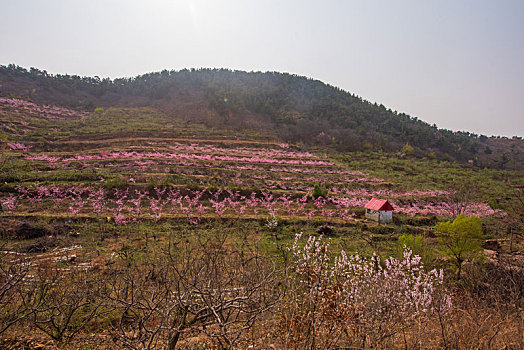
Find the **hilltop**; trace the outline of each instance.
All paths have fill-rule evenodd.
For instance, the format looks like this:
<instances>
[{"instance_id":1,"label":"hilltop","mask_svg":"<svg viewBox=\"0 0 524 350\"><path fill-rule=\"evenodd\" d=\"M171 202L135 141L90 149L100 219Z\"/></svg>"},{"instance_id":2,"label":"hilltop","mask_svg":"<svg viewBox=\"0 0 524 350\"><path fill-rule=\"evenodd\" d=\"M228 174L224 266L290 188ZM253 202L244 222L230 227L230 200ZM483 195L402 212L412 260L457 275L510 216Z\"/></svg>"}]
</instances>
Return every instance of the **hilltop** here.
<instances>
[{"instance_id":1,"label":"hilltop","mask_svg":"<svg viewBox=\"0 0 524 350\"><path fill-rule=\"evenodd\" d=\"M239 135L251 134L274 140L309 146L317 146L338 151L364 151L407 152L419 157L443 159L472 163L479 166L518 169L524 164L524 141L519 138L509 139L441 129L409 115L393 111L382 105L368 102L355 95L319 81L300 76L274 72L246 72L221 69L208 69L154 72L131 78L107 79L69 75L52 75L34 68L28 70L14 65L0 66L0 97L14 97L40 104L57 105L91 113L97 108L148 108L162 115L166 122L143 130L135 128L134 132L144 136L165 133L164 124L195 123L209 130L228 130ZM121 123L126 120L122 114Z\"/></svg>"}]
</instances>

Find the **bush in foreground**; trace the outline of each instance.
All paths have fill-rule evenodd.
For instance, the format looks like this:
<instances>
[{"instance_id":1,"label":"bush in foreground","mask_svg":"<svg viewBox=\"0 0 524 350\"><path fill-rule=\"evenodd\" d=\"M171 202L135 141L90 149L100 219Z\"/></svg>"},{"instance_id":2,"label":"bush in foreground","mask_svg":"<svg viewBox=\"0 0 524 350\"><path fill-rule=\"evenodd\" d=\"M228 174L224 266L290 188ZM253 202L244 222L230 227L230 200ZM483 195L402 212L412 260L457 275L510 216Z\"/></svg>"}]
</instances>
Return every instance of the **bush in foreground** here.
<instances>
[{"instance_id":1,"label":"bush in foreground","mask_svg":"<svg viewBox=\"0 0 524 350\"><path fill-rule=\"evenodd\" d=\"M297 235L291 251L294 258L295 290L289 296L289 301L283 314L284 329L286 333L287 346L302 348L329 348L343 346L377 346L393 335L403 334L405 339L405 330L416 322L422 322L430 315L447 311L451 306L451 298L443 289L443 272L435 270L426 273L420 257L406 249L401 260L391 257L383 261L375 254L370 260L357 255L349 256L342 250L337 256L329 253L329 243L323 241L322 236L318 238L311 236L302 246L301 235Z\"/></svg>"}]
</instances>

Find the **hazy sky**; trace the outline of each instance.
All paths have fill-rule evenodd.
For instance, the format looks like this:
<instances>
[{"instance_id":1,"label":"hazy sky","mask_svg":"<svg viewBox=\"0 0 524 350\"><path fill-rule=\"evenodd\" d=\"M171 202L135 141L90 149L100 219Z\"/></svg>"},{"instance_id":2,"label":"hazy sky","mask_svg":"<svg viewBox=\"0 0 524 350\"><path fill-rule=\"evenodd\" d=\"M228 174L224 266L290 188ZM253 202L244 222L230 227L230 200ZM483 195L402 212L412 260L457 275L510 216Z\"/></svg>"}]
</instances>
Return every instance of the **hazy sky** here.
<instances>
[{"instance_id":1,"label":"hazy sky","mask_svg":"<svg viewBox=\"0 0 524 350\"><path fill-rule=\"evenodd\" d=\"M256 71L279 71L302 75L326 82L397 111L406 113L443 128L465 130L488 135L524 136L524 1L400 0L325 1L247 0L82 0L0 0L0 65L14 63L27 68L33 66L50 72L115 78L168 69L211 67Z\"/></svg>"}]
</instances>

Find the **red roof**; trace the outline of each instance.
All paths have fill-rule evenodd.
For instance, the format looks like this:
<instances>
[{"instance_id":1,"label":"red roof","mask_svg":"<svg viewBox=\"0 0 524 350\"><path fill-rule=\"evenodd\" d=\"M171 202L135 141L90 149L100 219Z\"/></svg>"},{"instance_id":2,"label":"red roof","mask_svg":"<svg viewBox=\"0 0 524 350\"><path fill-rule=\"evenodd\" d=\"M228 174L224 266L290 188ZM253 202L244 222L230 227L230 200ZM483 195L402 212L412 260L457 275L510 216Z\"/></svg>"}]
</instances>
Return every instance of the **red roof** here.
<instances>
[{"instance_id":1,"label":"red roof","mask_svg":"<svg viewBox=\"0 0 524 350\"><path fill-rule=\"evenodd\" d=\"M394 210L392 206L388 201L384 199L372 198L365 206L365 208L378 211L387 211Z\"/></svg>"}]
</instances>

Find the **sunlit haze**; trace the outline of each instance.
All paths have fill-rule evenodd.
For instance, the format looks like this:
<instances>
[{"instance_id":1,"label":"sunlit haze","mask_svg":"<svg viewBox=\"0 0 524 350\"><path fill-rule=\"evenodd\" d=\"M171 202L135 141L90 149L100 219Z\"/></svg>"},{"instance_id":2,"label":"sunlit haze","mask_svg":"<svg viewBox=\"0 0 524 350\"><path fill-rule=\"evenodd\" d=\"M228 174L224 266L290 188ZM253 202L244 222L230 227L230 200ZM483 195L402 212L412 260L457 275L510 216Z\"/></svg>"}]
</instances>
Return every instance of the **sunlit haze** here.
<instances>
[{"instance_id":1,"label":"sunlit haze","mask_svg":"<svg viewBox=\"0 0 524 350\"><path fill-rule=\"evenodd\" d=\"M307 76L341 88L364 98L447 129L464 130L487 135L524 136L523 94L524 90L524 1L518 1L258 1L198 1L152 0L100 1L52 0L46 1L2 0L0 15L0 65L13 63L26 68L34 67L54 73L117 78L166 69L212 67L251 71L278 71Z\"/></svg>"}]
</instances>

